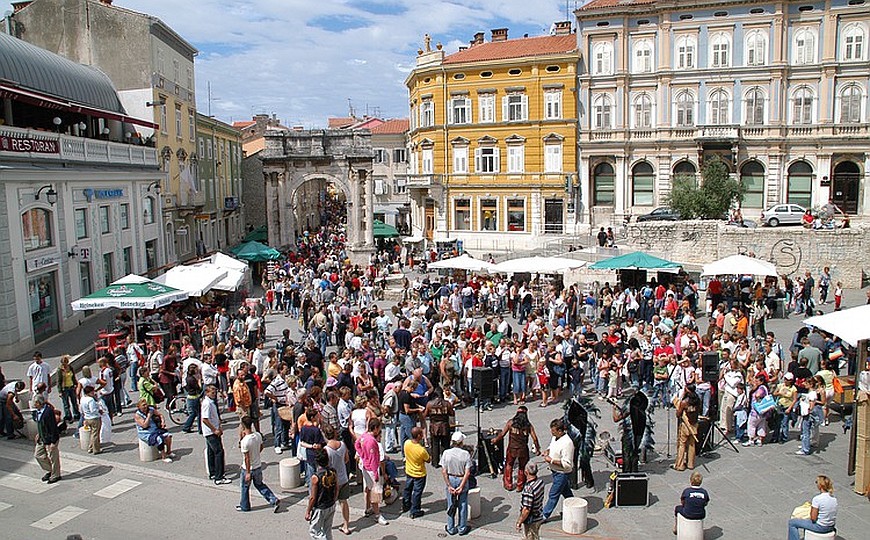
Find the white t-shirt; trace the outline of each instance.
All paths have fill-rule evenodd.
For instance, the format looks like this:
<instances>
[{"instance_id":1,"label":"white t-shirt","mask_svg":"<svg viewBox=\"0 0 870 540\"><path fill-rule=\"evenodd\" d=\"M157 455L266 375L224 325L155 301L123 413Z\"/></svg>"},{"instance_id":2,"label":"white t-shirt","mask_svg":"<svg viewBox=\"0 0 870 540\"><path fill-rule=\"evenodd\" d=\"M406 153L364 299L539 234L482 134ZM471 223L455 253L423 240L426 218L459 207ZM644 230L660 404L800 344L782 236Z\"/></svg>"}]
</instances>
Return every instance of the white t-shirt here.
<instances>
[{"instance_id":1,"label":"white t-shirt","mask_svg":"<svg viewBox=\"0 0 870 540\"><path fill-rule=\"evenodd\" d=\"M838 507L837 499L833 497L830 493L824 492L814 496L811 503L813 507L818 508L818 518L816 522L818 525L827 526L835 526Z\"/></svg>"},{"instance_id":2,"label":"white t-shirt","mask_svg":"<svg viewBox=\"0 0 870 540\"><path fill-rule=\"evenodd\" d=\"M105 383L104 387L98 393L102 396L104 396L112 394L114 390L113 372L111 368L107 367L102 369L100 373L100 377Z\"/></svg>"},{"instance_id":3,"label":"white t-shirt","mask_svg":"<svg viewBox=\"0 0 870 540\"><path fill-rule=\"evenodd\" d=\"M341 486L348 483L347 468L345 461L345 456L347 452L347 448L342 441L338 449L334 449L328 446L326 446L327 453L329 457L329 466L333 468L336 472L338 485Z\"/></svg>"},{"instance_id":4,"label":"white t-shirt","mask_svg":"<svg viewBox=\"0 0 870 540\"><path fill-rule=\"evenodd\" d=\"M27 371L27 377L32 378L32 386L31 390L33 393L40 382L44 382L47 385L49 385L51 367L44 361L40 363L35 362L30 365Z\"/></svg>"},{"instance_id":5,"label":"white t-shirt","mask_svg":"<svg viewBox=\"0 0 870 540\"><path fill-rule=\"evenodd\" d=\"M207 397L202 400L201 407L202 431L203 436L207 436L215 434L213 430L206 425L205 420L209 421L215 429L221 429L221 424L217 407L214 401Z\"/></svg>"},{"instance_id":6,"label":"white t-shirt","mask_svg":"<svg viewBox=\"0 0 870 540\"><path fill-rule=\"evenodd\" d=\"M554 436L549 446L549 457L554 461L560 461L561 467L556 466L550 462L550 467L554 472L569 473L573 470L574 445L572 440L568 434L565 434L557 440Z\"/></svg>"},{"instance_id":7,"label":"white t-shirt","mask_svg":"<svg viewBox=\"0 0 870 540\"><path fill-rule=\"evenodd\" d=\"M242 454L248 453L251 471L261 467L262 463L260 453L263 440L262 435L258 432L255 431L242 438L240 444ZM204 430L208 428L203 425ZM244 461L242 464L244 470Z\"/></svg>"},{"instance_id":8,"label":"white t-shirt","mask_svg":"<svg viewBox=\"0 0 870 540\"><path fill-rule=\"evenodd\" d=\"M363 408L361 409L355 409L351 414L351 421L353 425L353 430L357 435L361 435L366 432L366 413L367 409Z\"/></svg>"}]
</instances>

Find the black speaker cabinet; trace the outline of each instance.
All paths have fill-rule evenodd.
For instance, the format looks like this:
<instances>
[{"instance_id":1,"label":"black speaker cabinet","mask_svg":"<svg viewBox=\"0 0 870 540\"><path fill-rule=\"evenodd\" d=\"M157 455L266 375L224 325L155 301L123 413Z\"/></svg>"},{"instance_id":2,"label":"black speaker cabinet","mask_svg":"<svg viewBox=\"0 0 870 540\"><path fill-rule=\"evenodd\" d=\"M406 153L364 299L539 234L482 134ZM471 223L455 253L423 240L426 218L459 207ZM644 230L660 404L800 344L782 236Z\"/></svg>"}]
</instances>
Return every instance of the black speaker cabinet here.
<instances>
[{"instance_id":1,"label":"black speaker cabinet","mask_svg":"<svg viewBox=\"0 0 870 540\"><path fill-rule=\"evenodd\" d=\"M712 428L711 421L708 419L699 419L698 423L696 449L696 454L700 455L705 452L712 451L714 448L713 436L709 435Z\"/></svg>"},{"instance_id":2,"label":"black speaker cabinet","mask_svg":"<svg viewBox=\"0 0 870 540\"><path fill-rule=\"evenodd\" d=\"M718 381L719 373L719 354L716 352L704 352L701 356L702 379L706 382L715 383Z\"/></svg>"},{"instance_id":3,"label":"black speaker cabinet","mask_svg":"<svg viewBox=\"0 0 870 540\"><path fill-rule=\"evenodd\" d=\"M615 492L614 501L614 507L648 506L649 502L649 476L645 473L620 473L614 481L614 488Z\"/></svg>"},{"instance_id":4,"label":"black speaker cabinet","mask_svg":"<svg viewBox=\"0 0 870 540\"><path fill-rule=\"evenodd\" d=\"M492 399L494 396L494 371L488 367L474 367L472 370L472 387L474 392L482 399Z\"/></svg>"}]
</instances>

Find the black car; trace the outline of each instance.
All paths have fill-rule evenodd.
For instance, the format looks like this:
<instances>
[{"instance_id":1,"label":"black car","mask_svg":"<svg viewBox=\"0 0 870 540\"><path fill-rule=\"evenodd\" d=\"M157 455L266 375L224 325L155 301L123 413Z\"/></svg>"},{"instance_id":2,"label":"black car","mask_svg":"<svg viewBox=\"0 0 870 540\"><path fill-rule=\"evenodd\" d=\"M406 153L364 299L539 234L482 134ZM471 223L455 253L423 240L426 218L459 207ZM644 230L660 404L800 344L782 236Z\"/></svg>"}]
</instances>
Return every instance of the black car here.
<instances>
[{"instance_id":1,"label":"black car","mask_svg":"<svg viewBox=\"0 0 870 540\"><path fill-rule=\"evenodd\" d=\"M653 221L679 221L681 218L680 214L668 207L659 207L647 214L637 216L636 222Z\"/></svg>"}]
</instances>

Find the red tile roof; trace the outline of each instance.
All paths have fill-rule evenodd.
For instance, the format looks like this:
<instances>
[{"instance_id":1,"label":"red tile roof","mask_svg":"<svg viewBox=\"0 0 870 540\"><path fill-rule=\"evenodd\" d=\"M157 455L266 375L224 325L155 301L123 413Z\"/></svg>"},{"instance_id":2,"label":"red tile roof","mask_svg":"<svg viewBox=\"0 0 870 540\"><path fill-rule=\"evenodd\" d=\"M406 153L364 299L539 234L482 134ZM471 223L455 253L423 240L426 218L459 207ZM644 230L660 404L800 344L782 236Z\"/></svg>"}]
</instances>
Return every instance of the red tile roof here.
<instances>
[{"instance_id":1,"label":"red tile roof","mask_svg":"<svg viewBox=\"0 0 870 540\"><path fill-rule=\"evenodd\" d=\"M405 118L401 119L391 119L386 121L382 124L371 128L371 133L376 134L400 134L409 131L409 119Z\"/></svg>"},{"instance_id":2,"label":"red tile roof","mask_svg":"<svg viewBox=\"0 0 870 540\"><path fill-rule=\"evenodd\" d=\"M585 11L599 9L619 7L629 7L639 5L646 5L655 3L657 0L593 0L579 9Z\"/></svg>"},{"instance_id":3,"label":"red tile roof","mask_svg":"<svg viewBox=\"0 0 870 540\"><path fill-rule=\"evenodd\" d=\"M540 56L572 52L577 49L577 37L573 34L568 35L546 36L511 39L499 42L489 42L472 46L467 49L451 54L444 59L443 64L449 64Z\"/></svg>"},{"instance_id":4,"label":"red tile roof","mask_svg":"<svg viewBox=\"0 0 870 540\"><path fill-rule=\"evenodd\" d=\"M242 129L250 126L255 124L257 122L253 121L236 121L238 122L233 122L232 126L237 129Z\"/></svg>"},{"instance_id":5,"label":"red tile roof","mask_svg":"<svg viewBox=\"0 0 870 540\"><path fill-rule=\"evenodd\" d=\"M341 128L346 127L355 123L359 120L351 117L342 117L338 118L328 118L328 128Z\"/></svg>"}]
</instances>

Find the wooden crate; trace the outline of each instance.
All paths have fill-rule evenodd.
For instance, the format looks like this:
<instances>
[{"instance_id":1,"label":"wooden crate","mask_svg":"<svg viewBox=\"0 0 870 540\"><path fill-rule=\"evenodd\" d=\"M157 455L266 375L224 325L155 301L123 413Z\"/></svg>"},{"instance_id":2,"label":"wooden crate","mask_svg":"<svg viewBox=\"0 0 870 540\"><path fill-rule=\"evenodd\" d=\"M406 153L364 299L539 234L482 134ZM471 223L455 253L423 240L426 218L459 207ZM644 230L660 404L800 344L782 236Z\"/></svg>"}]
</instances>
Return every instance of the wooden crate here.
<instances>
[{"instance_id":1,"label":"wooden crate","mask_svg":"<svg viewBox=\"0 0 870 540\"><path fill-rule=\"evenodd\" d=\"M857 436L856 457L855 482L854 489L856 493L867 494L870 489L870 436Z\"/></svg>"}]
</instances>

